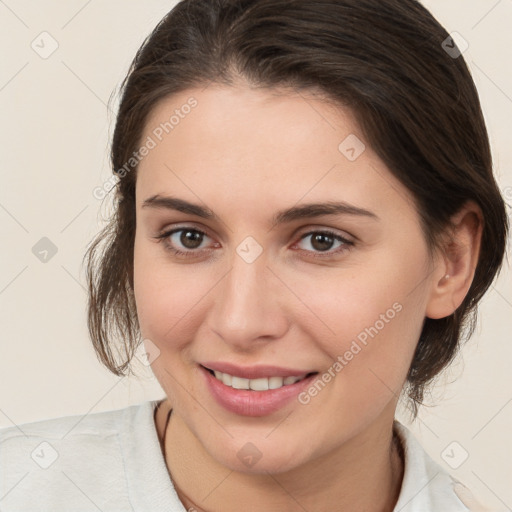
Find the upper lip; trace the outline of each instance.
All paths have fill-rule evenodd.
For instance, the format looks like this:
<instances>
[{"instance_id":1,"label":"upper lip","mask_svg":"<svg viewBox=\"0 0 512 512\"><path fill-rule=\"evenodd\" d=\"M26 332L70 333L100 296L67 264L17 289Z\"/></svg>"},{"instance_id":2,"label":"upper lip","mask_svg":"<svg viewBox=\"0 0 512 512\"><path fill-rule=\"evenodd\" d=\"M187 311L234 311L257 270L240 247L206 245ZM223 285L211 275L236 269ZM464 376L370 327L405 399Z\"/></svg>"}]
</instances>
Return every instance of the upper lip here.
<instances>
[{"instance_id":1,"label":"upper lip","mask_svg":"<svg viewBox=\"0 0 512 512\"><path fill-rule=\"evenodd\" d=\"M250 379L277 377L301 376L314 372L311 370L305 370L288 368L271 365L240 366L227 362L213 362L208 361L200 364L208 369L209 369L234 376Z\"/></svg>"}]
</instances>

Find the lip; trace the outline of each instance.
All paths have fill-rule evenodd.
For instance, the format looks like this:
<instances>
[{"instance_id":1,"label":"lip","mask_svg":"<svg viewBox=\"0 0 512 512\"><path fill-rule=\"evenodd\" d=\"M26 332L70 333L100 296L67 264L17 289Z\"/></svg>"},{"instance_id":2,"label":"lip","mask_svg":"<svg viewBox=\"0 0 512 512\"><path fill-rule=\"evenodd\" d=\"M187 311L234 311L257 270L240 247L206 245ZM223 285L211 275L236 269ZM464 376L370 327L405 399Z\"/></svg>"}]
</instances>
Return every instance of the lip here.
<instances>
[{"instance_id":1,"label":"lip","mask_svg":"<svg viewBox=\"0 0 512 512\"><path fill-rule=\"evenodd\" d=\"M209 372L204 366L199 365L200 372L204 379L207 389L216 402L228 411L242 416L255 417L265 416L273 413L279 410L292 401L306 388L311 385L311 382L318 376L318 372L313 374L296 383L290 385L286 385L278 389L261 391L245 390L238 390L226 385ZM256 378L267 376L261 372L268 372L268 368L272 368L272 372L276 367L255 367L259 372L259 377L251 377ZM276 375L274 372L271 376L292 376L291 372L284 375ZM299 371L296 376L307 373ZM281 368L281 371L290 371Z\"/></svg>"},{"instance_id":2,"label":"lip","mask_svg":"<svg viewBox=\"0 0 512 512\"><path fill-rule=\"evenodd\" d=\"M316 370L307 369L305 370L288 368L270 365L259 365L248 367L244 367L226 362L208 361L200 364L209 369L239 377L251 379L277 377L300 376L310 373Z\"/></svg>"}]
</instances>

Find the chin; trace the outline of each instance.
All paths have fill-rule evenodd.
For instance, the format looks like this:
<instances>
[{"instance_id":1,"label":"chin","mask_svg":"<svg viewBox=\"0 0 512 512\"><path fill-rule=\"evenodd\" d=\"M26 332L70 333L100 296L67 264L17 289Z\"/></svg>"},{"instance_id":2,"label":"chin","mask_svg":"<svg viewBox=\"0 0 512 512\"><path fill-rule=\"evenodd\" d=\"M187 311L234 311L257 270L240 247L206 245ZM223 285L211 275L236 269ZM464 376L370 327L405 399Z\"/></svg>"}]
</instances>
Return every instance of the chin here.
<instances>
[{"instance_id":1,"label":"chin","mask_svg":"<svg viewBox=\"0 0 512 512\"><path fill-rule=\"evenodd\" d=\"M248 474L275 474L284 473L295 469L300 465L306 462L307 454L299 447L283 447L283 444L277 437L274 442L268 440L254 441L238 441L235 437L230 445L223 445L216 444L210 448L204 444L204 446L216 462L236 472Z\"/></svg>"}]
</instances>

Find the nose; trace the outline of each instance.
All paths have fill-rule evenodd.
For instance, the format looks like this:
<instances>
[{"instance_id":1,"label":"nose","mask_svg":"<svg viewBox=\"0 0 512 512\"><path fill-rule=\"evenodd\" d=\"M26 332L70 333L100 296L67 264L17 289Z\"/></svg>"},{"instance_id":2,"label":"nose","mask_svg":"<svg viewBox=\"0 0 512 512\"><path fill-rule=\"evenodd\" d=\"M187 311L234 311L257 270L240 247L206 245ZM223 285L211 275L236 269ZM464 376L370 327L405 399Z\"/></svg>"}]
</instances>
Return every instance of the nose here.
<instances>
[{"instance_id":1,"label":"nose","mask_svg":"<svg viewBox=\"0 0 512 512\"><path fill-rule=\"evenodd\" d=\"M216 286L209 315L209 324L212 331L234 350L241 351L252 351L263 342L267 342L281 338L287 331L289 324L289 318L286 312L285 303L287 299L285 287L275 275L275 271L268 268L268 261L264 252L254 261L249 263L237 254L233 255L231 269Z\"/></svg>"}]
</instances>

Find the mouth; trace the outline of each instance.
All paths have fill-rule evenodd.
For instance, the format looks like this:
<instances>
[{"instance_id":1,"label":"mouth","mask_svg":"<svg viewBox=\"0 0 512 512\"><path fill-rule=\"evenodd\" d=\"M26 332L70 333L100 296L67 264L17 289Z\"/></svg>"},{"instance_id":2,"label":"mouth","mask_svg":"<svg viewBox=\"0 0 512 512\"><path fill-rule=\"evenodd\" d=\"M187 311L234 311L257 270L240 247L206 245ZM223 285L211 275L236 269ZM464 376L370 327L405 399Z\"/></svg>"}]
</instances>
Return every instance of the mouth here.
<instances>
[{"instance_id":1,"label":"mouth","mask_svg":"<svg viewBox=\"0 0 512 512\"><path fill-rule=\"evenodd\" d=\"M318 374L318 372L311 372L300 375L283 377L279 376L263 377L252 379L237 376L211 369L201 365L209 373L226 386L240 390L265 391L279 389L283 387L292 385L314 375Z\"/></svg>"},{"instance_id":2,"label":"mouth","mask_svg":"<svg viewBox=\"0 0 512 512\"><path fill-rule=\"evenodd\" d=\"M235 367L227 363L210 363L206 366L198 364L208 395L225 410L238 416L259 417L270 415L293 403L298 404L297 397L316 379L319 372L315 371L304 373L300 370L296 370L270 366L262 366L249 368ZM225 371L219 371L219 366ZM210 369L208 366L216 366Z\"/></svg>"}]
</instances>

